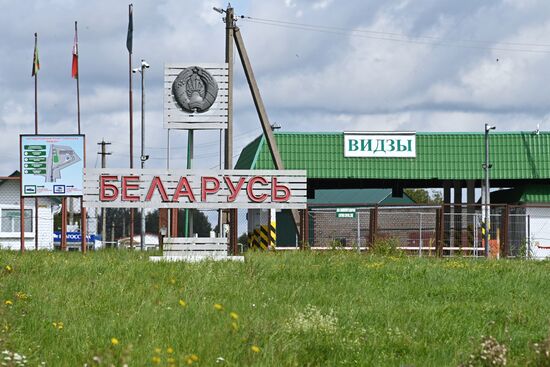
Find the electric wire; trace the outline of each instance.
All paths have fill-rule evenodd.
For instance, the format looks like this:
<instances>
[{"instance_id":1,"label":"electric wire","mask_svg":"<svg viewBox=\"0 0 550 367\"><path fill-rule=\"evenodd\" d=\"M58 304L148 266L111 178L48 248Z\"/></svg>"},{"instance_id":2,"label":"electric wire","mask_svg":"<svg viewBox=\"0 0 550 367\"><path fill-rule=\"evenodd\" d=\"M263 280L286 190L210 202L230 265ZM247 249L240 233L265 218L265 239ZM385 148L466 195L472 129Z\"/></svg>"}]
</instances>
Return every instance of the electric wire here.
<instances>
[{"instance_id":1,"label":"electric wire","mask_svg":"<svg viewBox=\"0 0 550 367\"><path fill-rule=\"evenodd\" d=\"M398 33L356 29L351 29L291 22L245 16L241 16L241 19L249 23L272 26L282 28L294 29L326 33L363 38L413 44L454 47L497 51L508 52L522 52L529 53L550 54L550 44L538 43L504 42L497 41L471 40L452 40L434 36L410 36ZM482 46L491 44L511 46L511 48L496 46ZM526 47L537 47L542 49L530 49ZM523 48L513 48L515 45Z\"/></svg>"}]
</instances>

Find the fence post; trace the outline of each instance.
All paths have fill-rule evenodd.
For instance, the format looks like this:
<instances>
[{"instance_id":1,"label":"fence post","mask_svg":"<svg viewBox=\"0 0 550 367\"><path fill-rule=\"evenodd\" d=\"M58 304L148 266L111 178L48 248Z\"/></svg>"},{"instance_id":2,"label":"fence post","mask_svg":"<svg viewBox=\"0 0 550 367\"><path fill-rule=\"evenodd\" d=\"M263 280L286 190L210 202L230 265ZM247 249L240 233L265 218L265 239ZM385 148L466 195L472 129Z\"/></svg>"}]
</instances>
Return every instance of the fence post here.
<instances>
[{"instance_id":1,"label":"fence post","mask_svg":"<svg viewBox=\"0 0 550 367\"><path fill-rule=\"evenodd\" d=\"M436 220L438 224L439 229L438 227L437 233L439 234L439 240L436 240L436 256L438 257L442 257L443 253L443 246L445 239L445 230L444 232L445 224L445 220L444 216L445 212L445 204L442 204L441 208L437 210L437 216Z\"/></svg>"},{"instance_id":2,"label":"fence post","mask_svg":"<svg viewBox=\"0 0 550 367\"><path fill-rule=\"evenodd\" d=\"M361 250L360 245L361 239L360 222L360 211L357 211L357 248L357 253L360 253Z\"/></svg>"},{"instance_id":3,"label":"fence post","mask_svg":"<svg viewBox=\"0 0 550 367\"><path fill-rule=\"evenodd\" d=\"M508 234L509 230L509 206L507 203L502 214L502 222L501 239L500 237L501 244L501 248L498 250L501 252L501 256L505 258L509 256L509 238Z\"/></svg>"},{"instance_id":4,"label":"fence post","mask_svg":"<svg viewBox=\"0 0 550 367\"><path fill-rule=\"evenodd\" d=\"M309 220L308 212L307 208L300 211L300 232L299 239L300 245L299 243L300 250L304 250L306 247L309 238L308 233L308 218Z\"/></svg>"},{"instance_id":5,"label":"fence post","mask_svg":"<svg viewBox=\"0 0 550 367\"><path fill-rule=\"evenodd\" d=\"M376 206L370 210L369 225L369 246L372 247L375 241L376 237L378 218L378 206Z\"/></svg>"}]
</instances>

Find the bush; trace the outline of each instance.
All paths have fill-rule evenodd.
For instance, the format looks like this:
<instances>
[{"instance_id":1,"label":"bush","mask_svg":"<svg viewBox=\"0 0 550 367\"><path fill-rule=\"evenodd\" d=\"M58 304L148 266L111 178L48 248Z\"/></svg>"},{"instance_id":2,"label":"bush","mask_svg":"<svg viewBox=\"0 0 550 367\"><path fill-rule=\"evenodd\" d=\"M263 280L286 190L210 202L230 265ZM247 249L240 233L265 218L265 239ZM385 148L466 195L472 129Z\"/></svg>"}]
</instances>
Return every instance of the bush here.
<instances>
[{"instance_id":1,"label":"bush","mask_svg":"<svg viewBox=\"0 0 550 367\"><path fill-rule=\"evenodd\" d=\"M371 254L385 256L401 256L405 253L399 248L401 244L398 238L392 237L387 237L385 238L376 238L374 242L371 246L369 250L370 255Z\"/></svg>"}]
</instances>

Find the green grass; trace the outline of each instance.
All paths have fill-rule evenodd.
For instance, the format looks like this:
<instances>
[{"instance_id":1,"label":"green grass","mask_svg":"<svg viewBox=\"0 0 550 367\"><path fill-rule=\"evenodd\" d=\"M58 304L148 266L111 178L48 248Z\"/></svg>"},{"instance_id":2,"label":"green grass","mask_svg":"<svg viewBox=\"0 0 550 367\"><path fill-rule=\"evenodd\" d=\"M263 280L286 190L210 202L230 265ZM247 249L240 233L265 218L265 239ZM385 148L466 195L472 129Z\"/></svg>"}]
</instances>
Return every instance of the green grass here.
<instances>
[{"instance_id":1,"label":"green grass","mask_svg":"<svg viewBox=\"0 0 550 367\"><path fill-rule=\"evenodd\" d=\"M550 323L550 262L418 259L402 257L371 257L344 252L254 253L247 255L245 263L151 263L144 254L121 251L106 251L88 254L48 252L18 254L4 251L0 253L0 348L26 355L30 365L69 366L125 364L132 366L169 365L168 358L175 358L173 365L278 366L457 366L478 350L483 336L492 336L508 349L507 361L510 366L537 365L533 344L548 338ZM230 312L238 314L238 320L231 319ZM216 310L214 304L222 304L223 310ZM120 342L113 346L112 337ZM194 353L199 361L190 359ZM185 300L185 308L178 303Z\"/></svg>"}]
</instances>

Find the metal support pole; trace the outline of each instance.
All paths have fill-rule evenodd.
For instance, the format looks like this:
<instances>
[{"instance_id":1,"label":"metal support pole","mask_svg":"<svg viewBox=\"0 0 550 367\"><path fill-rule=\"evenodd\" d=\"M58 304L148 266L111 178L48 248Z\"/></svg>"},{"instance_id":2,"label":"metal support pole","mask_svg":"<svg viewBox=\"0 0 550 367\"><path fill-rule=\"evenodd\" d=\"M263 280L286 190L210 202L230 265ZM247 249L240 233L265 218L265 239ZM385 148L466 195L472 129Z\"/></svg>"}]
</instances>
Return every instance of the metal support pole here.
<instances>
[{"instance_id":1,"label":"metal support pole","mask_svg":"<svg viewBox=\"0 0 550 367\"><path fill-rule=\"evenodd\" d=\"M485 174L485 213L484 237L485 245L485 256L489 258L490 244L490 237L491 224L490 195L490 169L491 167L489 153L489 134L490 130L494 130L496 128L486 123L485 126L485 162L484 166Z\"/></svg>"},{"instance_id":2,"label":"metal support pole","mask_svg":"<svg viewBox=\"0 0 550 367\"><path fill-rule=\"evenodd\" d=\"M422 215L424 213L420 212L420 216L419 231L419 255L421 258L422 254L422 249L423 245L422 240L423 220Z\"/></svg>"},{"instance_id":3,"label":"metal support pole","mask_svg":"<svg viewBox=\"0 0 550 367\"><path fill-rule=\"evenodd\" d=\"M61 236L60 249L64 252L67 248L66 244L67 224L67 199L68 198L64 197L61 200L61 209L62 213L61 218Z\"/></svg>"},{"instance_id":4,"label":"metal support pole","mask_svg":"<svg viewBox=\"0 0 550 367\"><path fill-rule=\"evenodd\" d=\"M102 139L102 142L97 144L101 146L101 153L99 153L101 156L101 166L102 168L106 168L106 156L112 154L106 152L106 145L110 145L111 143L103 141ZM104 243L105 248L106 246L107 239L106 218L106 208L101 208L102 224L102 240Z\"/></svg>"},{"instance_id":5,"label":"metal support pole","mask_svg":"<svg viewBox=\"0 0 550 367\"><path fill-rule=\"evenodd\" d=\"M167 214L167 230L166 234L167 238L172 236L171 227L171 219L172 209L166 208ZM168 171L170 168L170 129L167 129L167 156L166 167Z\"/></svg>"},{"instance_id":6,"label":"metal support pole","mask_svg":"<svg viewBox=\"0 0 550 367\"><path fill-rule=\"evenodd\" d=\"M141 169L143 169L145 162L149 157L145 154L145 87L144 89L145 70L150 67L142 58L140 67L138 70L141 75L141 156L140 154ZM144 251L145 247L146 233L146 228L145 213L143 207L140 210L141 221L140 240L140 250Z\"/></svg>"}]
</instances>

